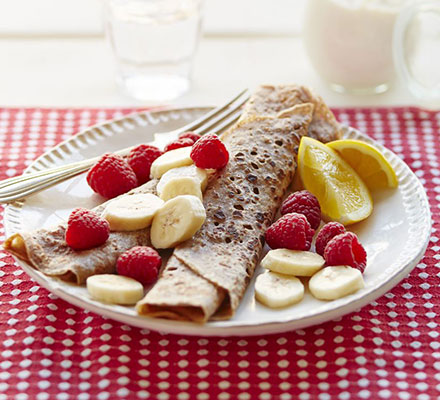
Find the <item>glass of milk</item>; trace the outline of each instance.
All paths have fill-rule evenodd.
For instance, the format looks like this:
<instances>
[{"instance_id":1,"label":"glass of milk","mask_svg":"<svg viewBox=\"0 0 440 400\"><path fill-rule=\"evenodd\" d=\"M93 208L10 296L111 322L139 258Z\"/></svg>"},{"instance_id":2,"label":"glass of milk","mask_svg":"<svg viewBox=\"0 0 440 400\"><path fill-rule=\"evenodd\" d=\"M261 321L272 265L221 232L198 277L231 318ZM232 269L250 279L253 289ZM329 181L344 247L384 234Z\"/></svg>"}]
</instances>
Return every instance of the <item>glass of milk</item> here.
<instances>
[{"instance_id":1,"label":"glass of milk","mask_svg":"<svg viewBox=\"0 0 440 400\"><path fill-rule=\"evenodd\" d=\"M174 99L188 90L190 86L192 65L200 33L202 0L107 0L105 11L106 32L112 48L117 68L117 81L127 94L137 99L149 101L164 101Z\"/></svg>"},{"instance_id":2,"label":"glass of milk","mask_svg":"<svg viewBox=\"0 0 440 400\"><path fill-rule=\"evenodd\" d=\"M396 19L400 11L406 4L408 0L308 0L304 25L304 39L307 52L314 67L322 78L326 80L335 91L357 94L371 94L385 92L390 87L395 75L392 52L393 31Z\"/></svg>"}]
</instances>

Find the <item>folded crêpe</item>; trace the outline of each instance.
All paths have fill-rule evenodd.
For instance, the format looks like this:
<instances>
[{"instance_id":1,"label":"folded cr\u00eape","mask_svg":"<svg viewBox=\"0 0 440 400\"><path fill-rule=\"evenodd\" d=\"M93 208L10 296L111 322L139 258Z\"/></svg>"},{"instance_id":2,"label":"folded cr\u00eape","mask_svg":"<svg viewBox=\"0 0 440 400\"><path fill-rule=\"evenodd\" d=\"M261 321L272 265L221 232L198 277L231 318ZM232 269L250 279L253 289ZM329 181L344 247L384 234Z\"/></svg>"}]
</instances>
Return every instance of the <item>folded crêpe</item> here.
<instances>
[{"instance_id":1,"label":"folded cr\u00eape","mask_svg":"<svg viewBox=\"0 0 440 400\"><path fill-rule=\"evenodd\" d=\"M204 322L210 319L229 319L237 308L261 256L265 231L271 223L291 181L296 167L295 157L301 136L308 134L313 119L315 106L312 102L302 103L300 94L310 92L300 87L263 87L252 97L238 123L221 136L230 154L229 164L220 172L204 194L204 204L207 216L205 223L193 238L176 247L156 284L138 304L137 309L140 314L156 317ZM338 126L326 137L334 139L340 135ZM327 116L331 124L334 118L330 112ZM284 105L291 107L283 110ZM320 113L318 119L324 118Z\"/></svg>"},{"instance_id":2,"label":"folded cr\u00eape","mask_svg":"<svg viewBox=\"0 0 440 400\"><path fill-rule=\"evenodd\" d=\"M312 120L308 128L308 136L324 142L324 143L341 138L341 130L339 124L331 111L320 96L313 93L308 87L297 85L262 85L259 89L250 99L245 106L243 116L255 115L262 116L272 116L281 111L287 108L293 107L295 105L305 103L311 103L315 106Z\"/></svg>"},{"instance_id":3,"label":"folded cr\u00eape","mask_svg":"<svg viewBox=\"0 0 440 400\"><path fill-rule=\"evenodd\" d=\"M39 229L31 232L17 233L8 238L4 244L4 248L46 275L54 276L66 281L81 284L91 275L116 272L116 263L118 256L127 250L135 246L150 246L150 228L128 232L111 232L107 241L102 245L88 250L76 251L70 248L65 241L66 222L49 229ZM158 180L152 180L122 196L126 196L138 193L155 193ZM98 214L102 213L107 203L107 201L94 209Z\"/></svg>"}]
</instances>

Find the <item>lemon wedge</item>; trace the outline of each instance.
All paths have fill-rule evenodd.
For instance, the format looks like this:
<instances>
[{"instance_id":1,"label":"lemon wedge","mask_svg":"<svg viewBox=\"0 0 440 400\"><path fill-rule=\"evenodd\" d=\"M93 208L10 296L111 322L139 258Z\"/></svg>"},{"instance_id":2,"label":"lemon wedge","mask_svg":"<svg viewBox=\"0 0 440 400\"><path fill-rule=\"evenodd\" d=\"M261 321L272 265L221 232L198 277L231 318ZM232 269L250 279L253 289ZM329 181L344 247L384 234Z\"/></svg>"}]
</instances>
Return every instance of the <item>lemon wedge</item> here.
<instances>
[{"instance_id":1,"label":"lemon wedge","mask_svg":"<svg viewBox=\"0 0 440 400\"><path fill-rule=\"evenodd\" d=\"M339 156L337 152L324 144L314 139L304 136L301 140L298 153L298 170L302 181L305 188L316 196L320 203L323 219L335 221L348 225L362 220L366 218L371 214L373 207L372 198L366 185L350 165Z\"/></svg>"},{"instance_id":2,"label":"lemon wedge","mask_svg":"<svg viewBox=\"0 0 440 400\"><path fill-rule=\"evenodd\" d=\"M374 147L362 141L349 139L344 139L327 143L327 146L337 151L342 158L356 171L370 190L385 188L394 188L398 186L398 181L395 172L390 164L383 155Z\"/></svg>"}]
</instances>

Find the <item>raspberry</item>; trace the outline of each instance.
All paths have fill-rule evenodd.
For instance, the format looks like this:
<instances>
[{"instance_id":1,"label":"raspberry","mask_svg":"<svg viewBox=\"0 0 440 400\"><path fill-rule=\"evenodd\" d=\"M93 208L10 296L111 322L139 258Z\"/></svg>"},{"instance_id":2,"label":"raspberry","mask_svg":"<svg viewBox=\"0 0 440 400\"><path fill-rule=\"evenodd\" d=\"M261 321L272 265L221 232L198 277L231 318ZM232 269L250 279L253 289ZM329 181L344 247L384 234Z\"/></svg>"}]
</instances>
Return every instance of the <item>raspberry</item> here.
<instances>
[{"instance_id":1,"label":"raspberry","mask_svg":"<svg viewBox=\"0 0 440 400\"><path fill-rule=\"evenodd\" d=\"M315 244L316 252L322 256L324 255L324 251L327 244L332 238L336 236L346 232L345 226L338 222L330 222L325 225L322 228L319 232L316 238Z\"/></svg>"},{"instance_id":2,"label":"raspberry","mask_svg":"<svg viewBox=\"0 0 440 400\"><path fill-rule=\"evenodd\" d=\"M193 132L185 132L178 135L179 139L188 138L193 140L193 144L194 143L201 138L201 135L198 134Z\"/></svg>"},{"instance_id":3,"label":"raspberry","mask_svg":"<svg viewBox=\"0 0 440 400\"><path fill-rule=\"evenodd\" d=\"M83 208L78 208L73 210L69 217L65 234L66 243L75 250L83 250L95 247L105 243L109 236L110 232L109 223L94 212Z\"/></svg>"},{"instance_id":4,"label":"raspberry","mask_svg":"<svg viewBox=\"0 0 440 400\"><path fill-rule=\"evenodd\" d=\"M178 139L167 144L164 149L164 152L168 152L168 151L184 147L188 147L193 145L194 141L190 138L180 138L182 139Z\"/></svg>"},{"instance_id":5,"label":"raspberry","mask_svg":"<svg viewBox=\"0 0 440 400\"><path fill-rule=\"evenodd\" d=\"M195 143L194 144L190 156L197 167L204 169L222 169L228 162L229 158L229 154L225 146L215 134L206 134Z\"/></svg>"},{"instance_id":6,"label":"raspberry","mask_svg":"<svg viewBox=\"0 0 440 400\"><path fill-rule=\"evenodd\" d=\"M280 211L282 215L289 213L299 213L305 215L308 221L313 229L318 229L321 219L321 210L319 202L315 196L307 190L304 190L293 193L286 198L283 203Z\"/></svg>"},{"instance_id":7,"label":"raspberry","mask_svg":"<svg viewBox=\"0 0 440 400\"><path fill-rule=\"evenodd\" d=\"M304 215L296 213L290 213L284 215L274 223L267 229L265 237L267 243L272 249L283 248L294 250L309 250L313 239L314 231Z\"/></svg>"},{"instance_id":8,"label":"raspberry","mask_svg":"<svg viewBox=\"0 0 440 400\"><path fill-rule=\"evenodd\" d=\"M340 234L332 238L327 245L324 252L324 256L327 265L346 265L358 269L363 273L366 266L367 256L365 249L363 248L355 234L351 232L345 232L347 233Z\"/></svg>"},{"instance_id":9,"label":"raspberry","mask_svg":"<svg viewBox=\"0 0 440 400\"><path fill-rule=\"evenodd\" d=\"M104 197L111 198L126 192L136 187L138 183L135 173L128 163L120 156L108 153L102 156L89 171L87 175L87 181L92 190Z\"/></svg>"},{"instance_id":10,"label":"raspberry","mask_svg":"<svg viewBox=\"0 0 440 400\"><path fill-rule=\"evenodd\" d=\"M127 158L127 161L135 173L139 184L142 184L150 180L150 171L151 165L155 159L163 154L161 150L157 147L145 144L140 144L142 145L137 146L131 150Z\"/></svg>"},{"instance_id":11,"label":"raspberry","mask_svg":"<svg viewBox=\"0 0 440 400\"><path fill-rule=\"evenodd\" d=\"M161 258L157 251L150 247L142 246L137 246L132 248L120 255L117 261L117 273L134 279L145 285L152 283L157 279L160 266L162 262Z\"/></svg>"}]
</instances>

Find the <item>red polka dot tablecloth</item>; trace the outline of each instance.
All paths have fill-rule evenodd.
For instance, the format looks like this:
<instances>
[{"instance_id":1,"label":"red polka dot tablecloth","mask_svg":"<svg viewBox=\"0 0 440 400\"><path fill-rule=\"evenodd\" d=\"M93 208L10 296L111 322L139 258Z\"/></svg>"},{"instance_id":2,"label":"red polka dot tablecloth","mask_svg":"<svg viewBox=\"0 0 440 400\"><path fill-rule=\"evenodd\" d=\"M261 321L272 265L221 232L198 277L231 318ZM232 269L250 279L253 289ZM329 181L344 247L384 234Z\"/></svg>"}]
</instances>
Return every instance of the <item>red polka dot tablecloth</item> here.
<instances>
[{"instance_id":1,"label":"red polka dot tablecloth","mask_svg":"<svg viewBox=\"0 0 440 400\"><path fill-rule=\"evenodd\" d=\"M6 252L0 252L0 400L18 399L181 399L321 399L403 399L433 400L440 398L440 248L438 230L440 226L440 112L429 112L411 108L377 108L373 109L336 109L335 113L341 122L348 123L373 137L401 156L424 184L429 197L433 219L433 232L425 256L409 276L387 294L358 311L325 324L282 334L256 337L224 338L183 337L134 328L77 308L51 294L30 279ZM89 125L125 114L134 110L122 109L0 109L0 179L19 174L36 156ZM4 229L0 220L0 240L4 241Z\"/></svg>"}]
</instances>

